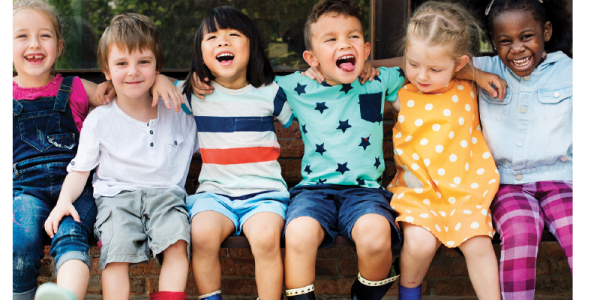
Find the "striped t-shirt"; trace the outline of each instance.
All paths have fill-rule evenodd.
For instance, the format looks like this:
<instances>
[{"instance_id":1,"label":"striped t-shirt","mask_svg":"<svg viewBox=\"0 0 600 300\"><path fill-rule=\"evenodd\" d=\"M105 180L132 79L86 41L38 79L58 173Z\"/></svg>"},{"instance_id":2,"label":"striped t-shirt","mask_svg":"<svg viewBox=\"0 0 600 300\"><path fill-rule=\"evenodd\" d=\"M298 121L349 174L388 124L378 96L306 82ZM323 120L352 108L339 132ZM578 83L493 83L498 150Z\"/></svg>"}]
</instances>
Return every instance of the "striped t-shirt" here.
<instances>
[{"instance_id":1,"label":"striped t-shirt","mask_svg":"<svg viewBox=\"0 0 600 300\"><path fill-rule=\"evenodd\" d=\"M280 154L280 148L274 128L274 116L286 127L291 125L293 117L291 109L282 90L276 83L258 88L249 85L241 89L234 90L226 88L213 81L209 84L215 88L212 94L205 95L205 99L201 100L193 95L182 104L182 109L188 113L193 113L195 119L203 164L199 177L200 186L196 192L211 192L234 197L265 191L287 191L287 186L281 175L281 169L277 160ZM184 81L179 81L174 84L182 91Z\"/></svg>"}]
</instances>

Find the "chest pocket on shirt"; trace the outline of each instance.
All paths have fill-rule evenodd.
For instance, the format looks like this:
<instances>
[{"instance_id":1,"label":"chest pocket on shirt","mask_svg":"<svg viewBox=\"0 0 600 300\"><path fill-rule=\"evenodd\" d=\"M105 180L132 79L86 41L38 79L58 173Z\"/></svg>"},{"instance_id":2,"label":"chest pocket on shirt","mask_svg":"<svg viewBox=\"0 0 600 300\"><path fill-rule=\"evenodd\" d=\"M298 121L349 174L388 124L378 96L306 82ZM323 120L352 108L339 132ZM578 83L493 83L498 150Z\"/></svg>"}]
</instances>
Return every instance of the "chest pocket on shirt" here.
<instances>
[{"instance_id":1,"label":"chest pocket on shirt","mask_svg":"<svg viewBox=\"0 0 600 300\"><path fill-rule=\"evenodd\" d=\"M42 152L48 149L53 145L49 141L49 137L60 132L60 117L58 111L48 110L46 111L40 111L28 113L23 113L18 116L19 127L21 135L21 139L39 151Z\"/></svg>"},{"instance_id":2,"label":"chest pocket on shirt","mask_svg":"<svg viewBox=\"0 0 600 300\"><path fill-rule=\"evenodd\" d=\"M185 141L181 134L175 134L172 138L168 138L166 144L167 142L167 156L168 158L167 165L169 168L174 167L180 165L184 161L188 161L179 156L185 155L181 150Z\"/></svg>"},{"instance_id":3,"label":"chest pocket on shirt","mask_svg":"<svg viewBox=\"0 0 600 300\"><path fill-rule=\"evenodd\" d=\"M512 101L512 95L508 89L507 90L505 97L503 101L498 98L495 98L486 91L480 88L480 94L479 108L480 114L482 119L485 118L493 120L504 120L508 114L509 106L508 104Z\"/></svg>"},{"instance_id":4,"label":"chest pocket on shirt","mask_svg":"<svg viewBox=\"0 0 600 300\"><path fill-rule=\"evenodd\" d=\"M545 116L547 120L553 119L560 116L567 115L571 111L572 107L572 86L567 87L559 89L547 89L538 91L538 96L539 100L542 104L544 110Z\"/></svg>"},{"instance_id":5,"label":"chest pocket on shirt","mask_svg":"<svg viewBox=\"0 0 600 300\"><path fill-rule=\"evenodd\" d=\"M379 93L365 94L359 94L359 101L361 117L363 120L368 121L373 123L377 122L381 122L383 120L382 107L382 94L380 91Z\"/></svg>"}]
</instances>

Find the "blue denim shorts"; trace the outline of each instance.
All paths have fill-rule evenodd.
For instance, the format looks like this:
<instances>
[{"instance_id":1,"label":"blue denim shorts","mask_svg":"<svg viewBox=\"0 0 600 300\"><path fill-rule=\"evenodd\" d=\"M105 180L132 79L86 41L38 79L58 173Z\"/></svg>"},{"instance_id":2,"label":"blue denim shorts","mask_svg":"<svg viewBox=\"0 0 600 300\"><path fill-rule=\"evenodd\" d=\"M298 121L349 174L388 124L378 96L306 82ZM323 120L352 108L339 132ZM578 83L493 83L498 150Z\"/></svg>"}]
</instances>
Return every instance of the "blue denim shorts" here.
<instances>
[{"instance_id":1,"label":"blue denim shorts","mask_svg":"<svg viewBox=\"0 0 600 300\"><path fill-rule=\"evenodd\" d=\"M336 185L322 185L299 186L290 189L291 200L288 208L284 233L289 223L294 219L300 217L310 217L318 221L325 231L325 236L319 248L330 248L338 234L353 242L351 234L355 222L362 216L368 214L377 214L386 218L389 222L392 229L392 247L400 246L401 242L400 232L395 223L396 212L390 207L389 203L393 193L383 189Z\"/></svg>"},{"instance_id":2,"label":"blue denim shorts","mask_svg":"<svg viewBox=\"0 0 600 300\"><path fill-rule=\"evenodd\" d=\"M192 195L187 198L187 208L191 219L197 214L204 211L214 211L220 213L232 221L235 227L236 231L233 235L240 235L242 231L242 226L249 218L258 213L265 212L273 212L285 219L286 212L289 201L289 193L286 191L269 191L238 197L230 197L210 192L203 192L198 194Z\"/></svg>"}]
</instances>

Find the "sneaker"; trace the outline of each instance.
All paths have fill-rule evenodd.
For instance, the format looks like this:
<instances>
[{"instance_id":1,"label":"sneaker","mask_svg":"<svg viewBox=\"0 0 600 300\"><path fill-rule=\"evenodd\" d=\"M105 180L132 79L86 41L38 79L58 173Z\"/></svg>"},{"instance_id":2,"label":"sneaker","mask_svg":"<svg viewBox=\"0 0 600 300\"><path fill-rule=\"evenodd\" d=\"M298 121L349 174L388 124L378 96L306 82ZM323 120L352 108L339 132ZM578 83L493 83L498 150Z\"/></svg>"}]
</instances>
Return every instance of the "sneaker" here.
<instances>
[{"instance_id":1,"label":"sneaker","mask_svg":"<svg viewBox=\"0 0 600 300\"><path fill-rule=\"evenodd\" d=\"M66 289L60 287L54 283L50 282L43 284L38 287L34 300L78 300L77 295L73 291Z\"/></svg>"}]
</instances>

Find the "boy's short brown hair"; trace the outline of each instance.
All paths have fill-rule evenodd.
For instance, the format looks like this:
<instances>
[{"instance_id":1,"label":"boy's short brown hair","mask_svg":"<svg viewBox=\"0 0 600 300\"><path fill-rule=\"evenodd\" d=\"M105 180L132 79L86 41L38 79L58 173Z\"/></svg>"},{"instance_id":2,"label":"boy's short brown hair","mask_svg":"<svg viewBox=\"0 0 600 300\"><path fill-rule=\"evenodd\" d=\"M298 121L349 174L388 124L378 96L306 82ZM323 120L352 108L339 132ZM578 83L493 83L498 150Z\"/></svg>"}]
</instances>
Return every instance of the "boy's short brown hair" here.
<instances>
[{"instance_id":1,"label":"boy's short brown hair","mask_svg":"<svg viewBox=\"0 0 600 300\"><path fill-rule=\"evenodd\" d=\"M108 58L111 46L116 45L121 51L125 49L130 53L136 50L141 51L145 49L151 50L154 54L156 59L156 70L159 71L164 67L164 56L159 35L157 30L149 17L134 13L125 13L127 14L118 15L113 18L100 39L97 53L99 66L102 72L109 72L108 63Z\"/></svg>"},{"instance_id":2,"label":"boy's short brown hair","mask_svg":"<svg viewBox=\"0 0 600 300\"><path fill-rule=\"evenodd\" d=\"M311 37L312 36L311 29L311 25L317 22L318 18L328 13L335 13L335 15L341 14L347 17L354 17L361 21L361 10L358 4L355 0L322 0L314 5L310 14L307 19L304 30L304 39L307 50L312 50Z\"/></svg>"}]
</instances>

